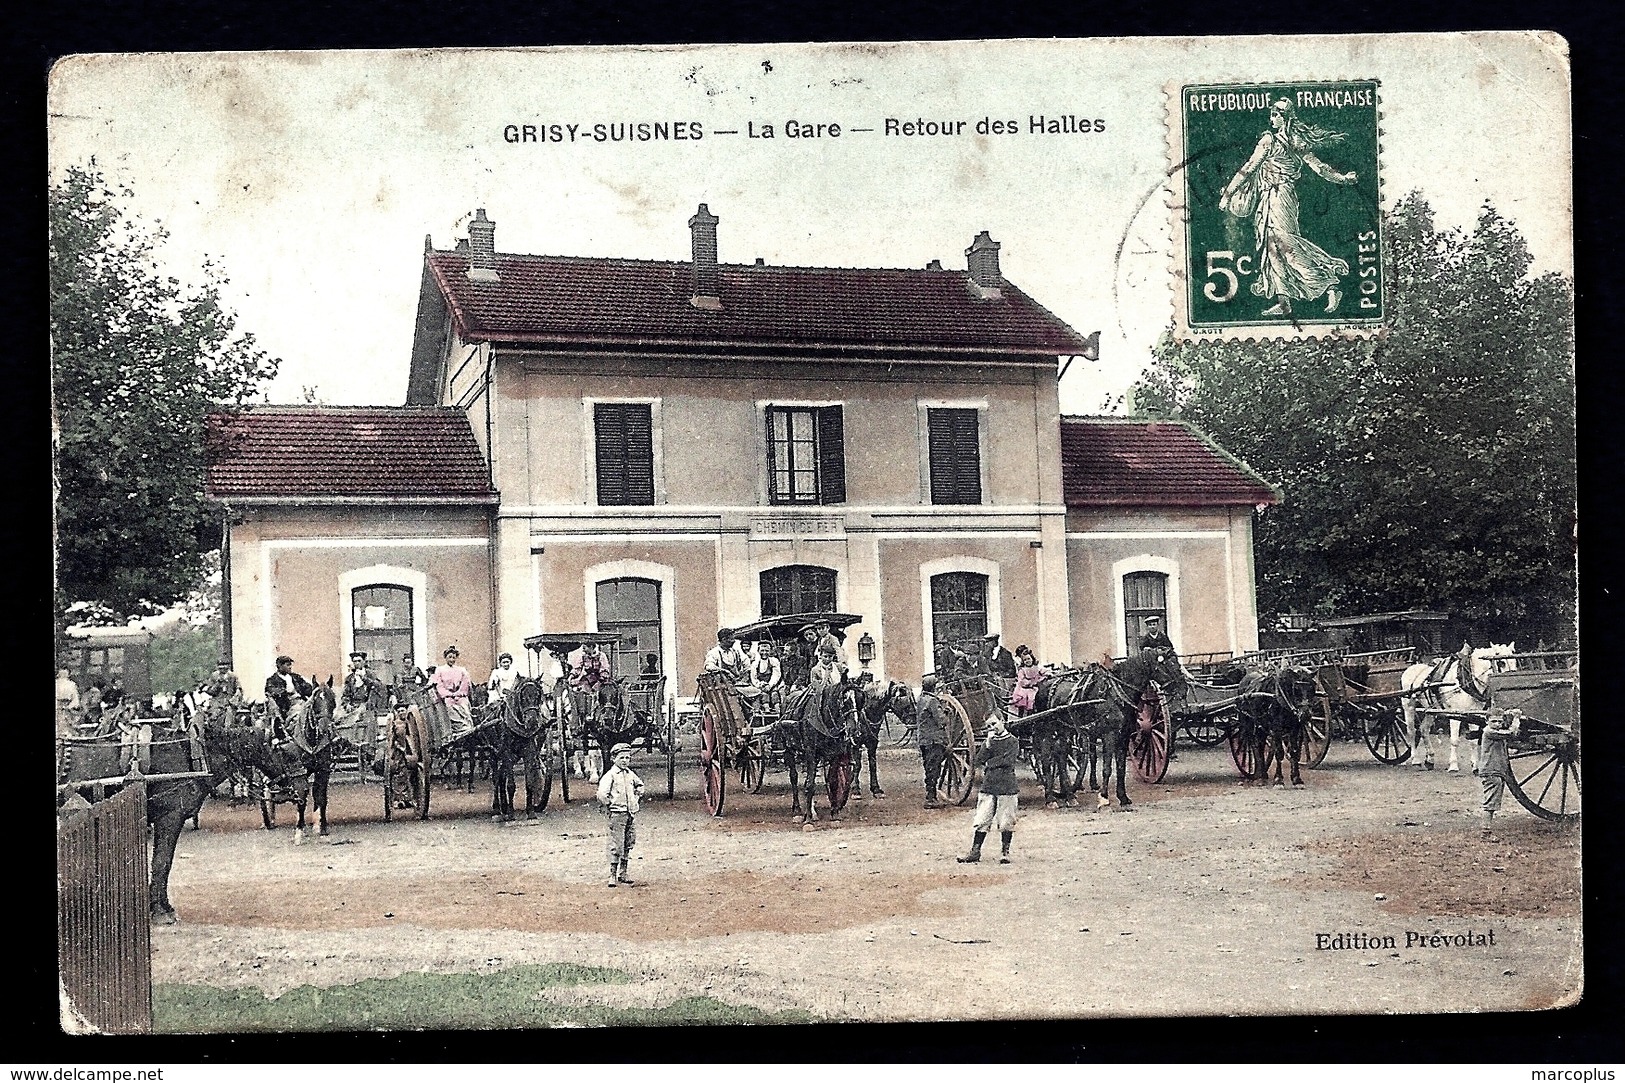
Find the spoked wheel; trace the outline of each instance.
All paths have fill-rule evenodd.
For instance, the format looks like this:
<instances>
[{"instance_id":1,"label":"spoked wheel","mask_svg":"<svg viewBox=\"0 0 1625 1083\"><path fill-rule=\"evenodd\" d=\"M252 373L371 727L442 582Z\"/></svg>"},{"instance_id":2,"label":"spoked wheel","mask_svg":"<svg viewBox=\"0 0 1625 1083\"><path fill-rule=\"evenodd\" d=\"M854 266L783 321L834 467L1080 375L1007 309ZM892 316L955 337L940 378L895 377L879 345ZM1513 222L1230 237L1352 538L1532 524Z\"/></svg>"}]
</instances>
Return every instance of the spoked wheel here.
<instances>
[{"instance_id":1,"label":"spoked wheel","mask_svg":"<svg viewBox=\"0 0 1625 1083\"><path fill-rule=\"evenodd\" d=\"M1406 762L1412 753L1405 729L1402 711L1398 704L1387 704L1379 707L1364 719L1364 740L1375 758L1384 764L1397 765Z\"/></svg>"},{"instance_id":2,"label":"spoked wheel","mask_svg":"<svg viewBox=\"0 0 1625 1083\"><path fill-rule=\"evenodd\" d=\"M383 818L385 822L389 822L393 819L394 793L394 776L392 772L391 749L386 749L382 767L383 793Z\"/></svg>"},{"instance_id":3,"label":"spoked wheel","mask_svg":"<svg viewBox=\"0 0 1625 1083\"><path fill-rule=\"evenodd\" d=\"M716 719L710 707L706 706L702 711L700 760L703 778L706 806L711 816L721 816L724 807L726 780Z\"/></svg>"},{"instance_id":4,"label":"spoked wheel","mask_svg":"<svg viewBox=\"0 0 1625 1083\"><path fill-rule=\"evenodd\" d=\"M1128 745L1128 753L1135 775L1142 783L1153 784L1161 782L1167 773L1172 738L1170 717L1165 696L1156 684L1152 682L1142 695L1137 717L1139 726L1131 733Z\"/></svg>"},{"instance_id":5,"label":"spoked wheel","mask_svg":"<svg viewBox=\"0 0 1625 1083\"><path fill-rule=\"evenodd\" d=\"M1249 780L1259 777L1259 767L1257 760L1256 746L1251 737L1251 730L1236 719L1228 729L1226 735L1227 746L1234 764L1242 779Z\"/></svg>"},{"instance_id":6,"label":"spoked wheel","mask_svg":"<svg viewBox=\"0 0 1625 1083\"><path fill-rule=\"evenodd\" d=\"M1332 737L1332 706L1326 697L1317 697L1302 738L1303 742L1300 757L1301 765L1306 768L1316 768L1323 762L1330 748Z\"/></svg>"},{"instance_id":7,"label":"spoked wheel","mask_svg":"<svg viewBox=\"0 0 1625 1083\"><path fill-rule=\"evenodd\" d=\"M752 794L760 793L765 780L767 751L764 741L752 740L745 743L736 758L740 773L741 785Z\"/></svg>"},{"instance_id":8,"label":"spoked wheel","mask_svg":"<svg viewBox=\"0 0 1625 1083\"><path fill-rule=\"evenodd\" d=\"M408 717L407 738L409 747L405 775L411 790L417 816L421 821L428 818L430 801L432 753L421 715L412 715Z\"/></svg>"},{"instance_id":9,"label":"spoked wheel","mask_svg":"<svg viewBox=\"0 0 1625 1083\"><path fill-rule=\"evenodd\" d=\"M550 800L553 778L551 767L544 758L540 764L539 775L539 794L531 795L527 786L527 799L528 811L539 813L545 811Z\"/></svg>"},{"instance_id":10,"label":"spoked wheel","mask_svg":"<svg viewBox=\"0 0 1625 1083\"><path fill-rule=\"evenodd\" d=\"M974 761L975 737L966 710L954 696L944 693L938 698L946 709L947 749L942 778L942 789L949 802L956 805L964 805L974 789Z\"/></svg>"},{"instance_id":11,"label":"spoked wheel","mask_svg":"<svg viewBox=\"0 0 1625 1083\"><path fill-rule=\"evenodd\" d=\"M1518 802L1535 815L1551 821L1570 822L1577 820L1581 812L1581 783L1577 740L1563 739L1554 744L1531 748L1511 750L1508 758L1510 770L1507 785Z\"/></svg>"},{"instance_id":12,"label":"spoked wheel","mask_svg":"<svg viewBox=\"0 0 1625 1083\"><path fill-rule=\"evenodd\" d=\"M845 806L851 794L854 771L852 755L848 753L843 753L826 765L827 790L832 814L838 814Z\"/></svg>"}]
</instances>

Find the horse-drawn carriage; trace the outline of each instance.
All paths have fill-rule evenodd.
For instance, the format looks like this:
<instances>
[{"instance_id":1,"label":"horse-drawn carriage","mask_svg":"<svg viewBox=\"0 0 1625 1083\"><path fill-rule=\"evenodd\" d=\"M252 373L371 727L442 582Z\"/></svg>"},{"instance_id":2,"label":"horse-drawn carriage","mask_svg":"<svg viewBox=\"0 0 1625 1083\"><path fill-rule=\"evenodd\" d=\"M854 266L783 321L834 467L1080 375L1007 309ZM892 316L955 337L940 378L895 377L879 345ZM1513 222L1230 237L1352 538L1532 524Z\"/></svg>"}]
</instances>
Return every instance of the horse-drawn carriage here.
<instances>
[{"instance_id":1,"label":"horse-drawn carriage","mask_svg":"<svg viewBox=\"0 0 1625 1083\"><path fill-rule=\"evenodd\" d=\"M537 634L524 640L525 648L533 654L533 671L541 672L543 655L550 656L562 672L547 701L551 734L548 739L560 773L561 799L569 802L569 771L565 768L572 756L595 757L602 762L615 745L625 743L634 749L665 756L669 799L675 787L676 718L666 702L664 674L649 674L627 677L615 675L615 648L621 638L617 632L565 632ZM570 656L587 644L606 651L601 684L594 680L595 687L585 687L577 680Z\"/></svg>"},{"instance_id":2,"label":"horse-drawn carriage","mask_svg":"<svg viewBox=\"0 0 1625 1083\"><path fill-rule=\"evenodd\" d=\"M1475 686L1452 698L1452 685L1429 689L1426 706L1414 707L1414 714L1426 718L1439 718L1480 732L1490 716L1516 711L1521 717L1518 731L1507 740L1508 768L1507 785L1518 802L1538 817L1561 822L1576 821L1581 814L1580 729L1577 656L1571 651L1516 652L1493 648L1471 652L1469 659L1476 664L1480 656L1489 662L1487 671L1470 678ZM1457 675L1455 688L1460 689L1462 678Z\"/></svg>"},{"instance_id":3,"label":"horse-drawn carriage","mask_svg":"<svg viewBox=\"0 0 1625 1083\"><path fill-rule=\"evenodd\" d=\"M701 673L697 680L697 699L700 704L701 770L707 808L713 816L723 813L730 773L751 793L759 792L769 770L787 769L797 812L801 809L800 773L806 771L807 816L816 816L811 802L815 773L823 767L831 811L839 814L853 793L861 750L868 749L871 794L882 798L876 767L878 736L888 710L912 716L913 694L897 681L881 686L863 673L849 674L846 685L812 691L808 681L816 656L816 644L805 631L816 622L825 622L837 638L864 618L853 614L821 613L772 616L732 630L741 644L771 644L780 660L784 685L775 693L763 693L725 673Z\"/></svg>"}]
</instances>

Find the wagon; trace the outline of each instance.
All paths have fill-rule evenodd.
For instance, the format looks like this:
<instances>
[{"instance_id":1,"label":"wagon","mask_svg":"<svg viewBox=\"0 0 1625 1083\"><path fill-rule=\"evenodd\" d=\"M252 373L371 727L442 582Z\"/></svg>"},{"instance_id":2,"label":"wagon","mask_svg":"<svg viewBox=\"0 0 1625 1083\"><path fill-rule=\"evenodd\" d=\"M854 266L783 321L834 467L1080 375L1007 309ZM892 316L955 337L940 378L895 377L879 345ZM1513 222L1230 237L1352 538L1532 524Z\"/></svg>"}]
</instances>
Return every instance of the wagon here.
<instances>
[{"instance_id":1,"label":"wagon","mask_svg":"<svg viewBox=\"0 0 1625 1083\"><path fill-rule=\"evenodd\" d=\"M1488 709L1468 711L1419 708L1417 713L1459 718L1480 728L1492 712L1518 710L1523 716L1519 732L1508 740L1509 777L1506 782L1516 800L1535 816L1559 822L1578 821L1581 810L1580 737L1577 658L1573 652L1540 652L1512 655L1505 660L1506 669L1487 675L1486 686L1490 701Z\"/></svg>"},{"instance_id":2,"label":"wagon","mask_svg":"<svg viewBox=\"0 0 1625 1083\"><path fill-rule=\"evenodd\" d=\"M558 761L562 801L569 802L569 774L562 766L572 752L593 750L597 731L599 704L594 697L575 694L568 684L572 670L567 656L587 642L609 648L612 674L614 655L622 636L612 632L564 632L539 634L524 639L525 648L534 655L533 671L540 672L543 654L552 657L562 673L554 687L553 752ZM665 756L669 799L675 791L676 714L666 704L664 675L655 674L629 678L612 678L631 715L631 726L624 732L624 739L632 748Z\"/></svg>"},{"instance_id":3,"label":"wagon","mask_svg":"<svg viewBox=\"0 0 1625 1083\"><path fill-rule=\"evenodd\" d=\"M696 697L700 704L700 762L706 806L712 816L721 815L725 804L728 774L737 774L740 785L753 794L761 790L767 771L782 765L782 749L770 739L781 714L779 706L762 698L747 698L725 674L703 673L698 675ZM864 619L853 614L819 613L772 616L732 630L735 638L742 643L766 642L795 649L805 626L816 621L827 621L834 632L841 632ZM837 809L844 804L852 773L848 762L844 786L838 770L830 781L831 806ZM790 662L785 688L788 692L792 680L800 687L801 660L781 657L781 663Z\"/></svg>"},{"instance_id":4,"label":"wagon","mask_svg":"<svg viewBox=\"0 0 1625 1083\"><path fill-rule=\"evenodd\" d=\"M974 790L975 778L974 760L977 743L986 736L989 720L995 716L1006 717L1012 682L986 674L952 676L939 674L938 697L944 706L947 720L948 748L940 787L952 804L965 804Z\"/></svg>"},{"instance_id":5,"label":"wagon","mask_svg":"<svg viewBox=\"0 0 1625 1083\"><path fill-rule=\"evenodd\" d=\"M1374 757L1382 763L1396 765L1405 762L1412 754L1403 719L1401 700L1412 693L1401 689L1402 673L1414 662L1413 647L1347 654L1336 660L1323 662L1315 668L1319 691L1304 762L1309 768L1321 764L1334 738L1363 740Z\"/></svg>"}]
</instances>

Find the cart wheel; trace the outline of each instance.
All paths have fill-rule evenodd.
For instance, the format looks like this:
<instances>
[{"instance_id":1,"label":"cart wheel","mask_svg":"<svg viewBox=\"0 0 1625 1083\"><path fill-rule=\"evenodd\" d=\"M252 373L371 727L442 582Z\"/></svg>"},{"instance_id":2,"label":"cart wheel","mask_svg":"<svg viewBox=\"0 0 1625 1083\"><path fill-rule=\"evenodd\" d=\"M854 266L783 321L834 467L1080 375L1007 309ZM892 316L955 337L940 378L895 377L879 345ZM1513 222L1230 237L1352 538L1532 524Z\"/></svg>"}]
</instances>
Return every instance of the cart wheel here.
<instances>
[{"instance_id":1,"label":"cart wheel","mask_svg":"<svg viewBox=\"0 0 1625 1083\"><path fill-rule=\"evenodd\" d=\"M701 724L701 741L700 760L703 776L706 806L713 817L722 815L725 802L726 778L719 741L717 722L708 704L702 709Z\"/></svg>"},{"instance_id":2,"label":"cart wheel","mask_svg":"<svg viewBox=\"0 0 1625 1083\"><path fill-rule=\"evenodd\" d=\"M1226 742L1233 762L1242 779L1249 780L1259 777L1259 769L1256 759L1256 747L1251 738L1250 727L1245 727L1239 719L1233 719L1226 732Z\"/></svg>"},{"instance_id":3,"label":"cart wheel","mask_svg":"<svg viewBox=\"0 0 1625 1083\"><path fill-rule=\"evenodd\" d=\"M1402 711L1398 704L1389 704L1376 709L1374 715L1365 719L1363 737L1369 749L1378 761L1391 765L1402 764L1410 758L1412 752L1405 729Z\"/></svg>"},{"instance_id":4,"label":"cart wheel","mask_svg":"<svg viewBox=\"0 0 1625 1083\"><path fill-rule=\"evenodd\" d=\"M1511 750L1508 758L1510 770L1507 785L1516 799L1532 814L1551 821L1572 822L1579 819L1581 811L1581 784L1577 741L1568 739L1555 746Z\"/></svg>"},{"instance_id":5,"label":"cart wheel","mask_svg":"<svg viewBox=\"0 0 1625 1083\"><path fill-rule=\"evenodd\" d=\"M952 804L963 805L969 798L974 788L974 768L975 736L967 713L957 698L944 692L939 698L946 709L947 749L942 778L942 791Z\"/></svg>"},{"instance_id":6,"label":"cart wheel","mask_svg":"<svg viewBox=\"0 0 1625 1083\"><path fill-rule=\"evenodd\" d=\"M1139 726L1130 734L1128 753L1135 775L1142 783L1153 784L1161 782L1167 773L1171 743L1171 720L1168 712L1166 699L1159 687L1153 681L1142 695L1138 715Z\"/></svg>"},{"instance_id":7,"label":"cart wheel","mask_svg":"<svg viewBox=\"0 0 1625 1083\"><path fill-rule=\"evenodd\" d=\"M529 810L538 813L545 811L550 799L553 777L551 766L544 761L541 765L540 773L540 795L532 799L527 791L527 802L530 806Z\"/></svg>"},{"instance_id":8,"label":"cart wheel","mask_svg":"<svg viewBox=\"0 0 1625 1083\"><path fill-rule=\"evenodd\" d=\"M1303 767L1312 769L1320 766L1328 753L1331 744L1332 722L1330 701L1324 697L1317 697L1315 711L1312 712L1303 735L1300 762Z\"/></svg>"},{"instance_id":9,"label":"cart wheel","mask_svg":"<svg viewBox=\"0 0 1625 1083\"><path fill-rule=\"evenodd\" d=\"M827 764L825 769L828 795L832 814L838 814L846 805L851 793L854 774L853 762L851 752L842 754Z\"/></svg>"},{"instance_id":10,"label":"cart wheel","mask_svg":"<svg viewBox=\"0 0 1625 1083\"><path fill-rule=\"evenodd\" d=\"M419 820L426 820L429 814L432 767L432 753L420 718L409 719L408 734L412 756L406 770L413 789L413 799Z\"/></svg>"}]
</instances>

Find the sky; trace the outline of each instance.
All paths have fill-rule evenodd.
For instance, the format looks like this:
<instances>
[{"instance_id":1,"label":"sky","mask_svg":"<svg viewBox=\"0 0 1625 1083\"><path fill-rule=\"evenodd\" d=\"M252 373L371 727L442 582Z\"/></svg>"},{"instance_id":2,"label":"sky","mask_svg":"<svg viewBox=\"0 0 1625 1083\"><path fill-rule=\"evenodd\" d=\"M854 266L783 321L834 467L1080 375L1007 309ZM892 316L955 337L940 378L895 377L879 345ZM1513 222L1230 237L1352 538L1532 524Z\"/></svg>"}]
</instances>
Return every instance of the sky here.
<instances>
[{"instance_id":1,"label":"sky","mask_svg":"<svg viewBox=\"0 0 1625 1083\"><path fill-rule=\"evenodd\" d=\"M1073 413L1109 411L1142 370L1172 314L1169 104L1181 84L1378 78L1381 83L1381 199L1385 208L1417 189L1434 205L1440 226L1469 228L1486 200L1523 231L1539 271L1572 272L1571 124L1567 45L1550 34L1483 34L355 52L94 55L65 58L52 70L48 97L51 176L94 158L111 182L134 189L129 210L170 233L161 254L170 273L194 283L205 256L216 259L230 280L223 302L282 364L269 399L299 402L306 386L334 405L403 402L425 237L450 248L478 206L494 221L499 252L683 260L689 257L688 219L703 201L717 217L722 262L814 266L965 267L965 249L982 229L1000 243L1003 275L1083 334L1102 332L1099 362L1076 362L1061 384L1061 408ZM663 122L698 125L701 140L509 142L508 127ZM966 122L960 135L886 135L886 119ZM1033 115L1087 119L1089 131L1037 136L1026 130ZM842 125L840 136L786 137L786 122ZM1020 134L976 134L981 119L1017 121ZM751 138L770 124L776 138Z\"/></svg>"}]
</instances>

